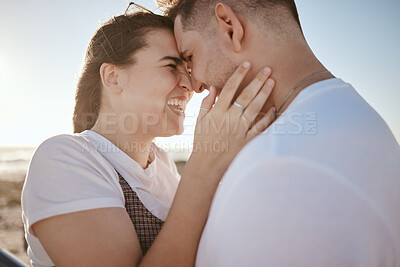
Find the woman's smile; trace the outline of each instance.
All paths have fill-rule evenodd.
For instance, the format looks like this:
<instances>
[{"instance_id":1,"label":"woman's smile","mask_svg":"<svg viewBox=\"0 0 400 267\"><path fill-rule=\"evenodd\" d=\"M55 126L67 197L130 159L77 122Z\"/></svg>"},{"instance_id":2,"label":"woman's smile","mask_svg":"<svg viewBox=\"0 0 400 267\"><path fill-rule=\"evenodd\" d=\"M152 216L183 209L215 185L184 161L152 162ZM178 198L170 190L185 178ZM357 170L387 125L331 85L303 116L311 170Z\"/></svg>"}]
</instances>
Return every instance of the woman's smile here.
<instances>
[{"instance_id":1,"label":"woman's smile","mask_svg":"<svg viewBox=\"0 0 400 267\"><path fill-rule=\"evenodd\" d=\"M167 106L176 114L180 116L185 116L185 112L186 106L188 102L188 97L186 96L182 96L178 97L174 97L167 100Z\"/></svg>"}]
</instances>

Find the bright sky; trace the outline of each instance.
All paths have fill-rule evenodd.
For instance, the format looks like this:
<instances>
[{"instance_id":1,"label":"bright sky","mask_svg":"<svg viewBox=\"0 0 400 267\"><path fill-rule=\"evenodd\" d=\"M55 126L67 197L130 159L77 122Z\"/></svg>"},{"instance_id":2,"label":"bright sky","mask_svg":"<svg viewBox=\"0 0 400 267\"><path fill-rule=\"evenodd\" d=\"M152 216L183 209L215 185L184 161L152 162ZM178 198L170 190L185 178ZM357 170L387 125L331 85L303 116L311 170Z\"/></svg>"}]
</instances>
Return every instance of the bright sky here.
<instances>
[{"instance_id":1,"label":"bright sky","mask_svg":"<svg viewBox=\"0 0 400 267\"><path fill-rule=\"evenodd\" d=\"M101 22L124 11L129 1L84 0L53 1L49 0L23 1L0 0L0 145L36 145L52 135L72 132L71 118L73 113L75 85L81 69L84 53L91 36ZM297 2L304 33L311 47L317 56L334 75L352 84L356 89L378 112L386 121L400 143L400 86L397 78L400 72L400 1L396 0L375 1L371 0L302 0ZM173 137L159 142L178 143L191 142L194 122L201 100L206 94L194 96L187 110L188 118L186 122L187 128L183 136ZM152 0L136 1L154 11L155 5Z\"/></svg>"}]
</instances>

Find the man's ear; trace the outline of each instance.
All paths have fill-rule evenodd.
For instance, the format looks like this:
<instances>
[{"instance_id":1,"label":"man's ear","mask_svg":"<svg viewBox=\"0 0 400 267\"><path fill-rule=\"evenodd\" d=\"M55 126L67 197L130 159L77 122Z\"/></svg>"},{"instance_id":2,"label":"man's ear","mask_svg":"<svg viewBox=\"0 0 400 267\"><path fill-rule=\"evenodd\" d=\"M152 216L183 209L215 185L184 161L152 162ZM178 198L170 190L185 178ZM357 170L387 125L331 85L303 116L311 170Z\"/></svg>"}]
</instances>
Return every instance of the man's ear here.
<instances>
[{"instance_id":1,"label":"man's ear","mask_svg":"<svg viewBox=\"0 0 400 267\"><path fill-rule=\"evenodd\" d=\"M223 3L218 3L215 8L215 15L217 20L217 24L221 31L223 35L223 41L229 43L233 48L235 52L239 52L242 48L242 46L244 35L244 31L242 23L237 16L229 6Z\"/></svg>"},{"instance_id":2,"label":"man's ear","mask_svg":"<svg viewBox=\"0 0 400 267\"><path fill-rule=\"evenodd\" d=\"M122 92L122 88L120 84L119 83L118 77L119 73L119 69L114 65L109 63L103 63L100 68L100 75L104 88L110 92L118 94Z\"/></svg>"}]
</instances>

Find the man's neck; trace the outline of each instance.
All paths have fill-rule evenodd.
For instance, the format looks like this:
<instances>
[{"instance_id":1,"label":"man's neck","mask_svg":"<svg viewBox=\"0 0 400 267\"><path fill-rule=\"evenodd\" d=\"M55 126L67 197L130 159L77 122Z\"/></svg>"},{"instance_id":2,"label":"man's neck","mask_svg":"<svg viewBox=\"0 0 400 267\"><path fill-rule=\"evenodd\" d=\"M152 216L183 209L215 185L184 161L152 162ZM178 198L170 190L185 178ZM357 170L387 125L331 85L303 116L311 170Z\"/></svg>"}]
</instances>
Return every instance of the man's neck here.
<instances>
[{"instance_id":1,"label":"man's neck","mask_svg":"<svg viewBox=\"0 0 400 267\"><path fill-rule=\"evenodd\" d=\"M327 72L317 74L305 80L304 79L315 73L326 70L326 69L319 61L305 42L299 42L298 44L282 47L277 46L278 48L273 51L269 51L265 58L258 57L254 62L253 66L257 69L260 69L264 66L271 66L272 70L272 74L271 77L275 80L276 84L269 99L264 106L262 112L267 112L273 105L277 110L280 109L279 113L282 114L290 104L303 89L317 82L334 77L331 73ZM290 93L290 97L286 100L286 99Z\"/></svg>"}]
</instances>

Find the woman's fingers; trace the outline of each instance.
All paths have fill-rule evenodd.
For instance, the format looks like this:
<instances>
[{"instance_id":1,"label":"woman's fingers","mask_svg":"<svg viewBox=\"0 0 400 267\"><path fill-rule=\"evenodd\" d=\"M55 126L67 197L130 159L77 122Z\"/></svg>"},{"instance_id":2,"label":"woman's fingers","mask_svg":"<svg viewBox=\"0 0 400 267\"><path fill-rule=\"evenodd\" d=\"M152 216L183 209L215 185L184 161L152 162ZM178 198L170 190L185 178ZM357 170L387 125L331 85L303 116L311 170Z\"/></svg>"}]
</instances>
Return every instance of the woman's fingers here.
<instances>
[{"instance_id":1,"label":"woman's fingers","mask_svg":"<svg viewBox=\"0 0 400 267\"><path fill-rule=\"evenodd\" d=\"M259 92L249 104L242 114L242 119L246 122L252 122L249 124L252 124L255 120L259 114L262 108L266 102L270 95L272 91L275 84L274 80L270 78L264 83L264 84Z\"/></svg>"},{"instance_id":2,"label":"woman's fingers","mask_svg":"<svg viewBox=\"0 0 400 267\"><path fill-rule=\"evenodd\" d=\"M274 121L275 117L276 108L275 107L271 107L273 108L270 108L266 115L259 120L247 133L246 138L246 143L253 139L256 136L261 133L268 128L273 121Z\"/></svg>"},{"instance_id":3,"label":"woman's fingers","mask_svg":"<svg viewBox=\"0 0 400 267\"><path fill-rule=\"evenodd\" d=\"M210 111L213 106L215 102L216 96L216 88L213 86L211 86L209 90L209 95L204 98L201 105L199 114L198 119L199 120L200 120Z\"/></svg>"},{"instance_id":4,"label":"woman's fingers","mask_svg":"<svg viewBox=\"0 0 400 267\"><path fill-rule=\"evenodd\" d=\"M238 97L235 102L241 106L245 108L248 106L251 101L252 101L263 86L267 79L271 74L272 70L268 67L266 67L261 70L245 89L243 89L243 90Z\"/></svg>"},{"instance_id":5,"label":"woman's fingers","mask_svg":"<svg viewBox=\"0 0 400 267\"><path fill-rule=\"evenodd\" d=\"M228 80L222 89L219 98L218 103L217 101L216 106L224 108L226 110L229 108L236 93L240 85L247 73L250 68L250 63L246 61L242 65L238 67L234 73Z\"/></svg>"},{"instance_id":6,"label":"woman's fingers","mask_svg":"<svg viewBox=\"0 0 400 267\"><path fill-rule=\"evenodd\" d=\"M246 142L265 129L275 117L271 115L262 116L260 112L270 96L275 83L273 79L269 78L271 74L271 69L267 67L260 71L252 81L246 86L232 105L232 100L235 96L238 88L246 75L250 66L242 64L229 79L223 89L216 104L217 91L215 87L210 87L210 94L203 100L196 125L195 134L195 142L200 143L212 142L226 140L232 137L238 144ZM262 117L256 124L254 122L258 116ZM207 135L201 135L206 128ZM272 114L274 112L268 111Z\"/></svg>"}]
</instances>

